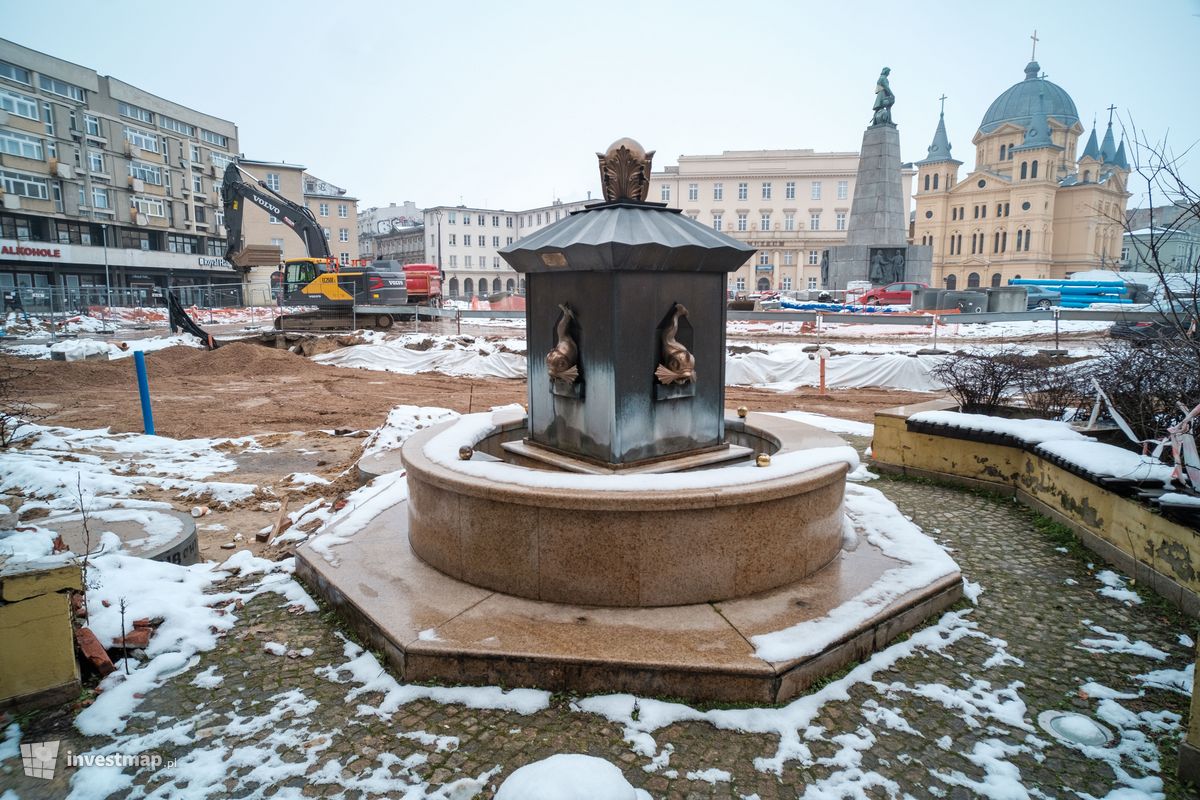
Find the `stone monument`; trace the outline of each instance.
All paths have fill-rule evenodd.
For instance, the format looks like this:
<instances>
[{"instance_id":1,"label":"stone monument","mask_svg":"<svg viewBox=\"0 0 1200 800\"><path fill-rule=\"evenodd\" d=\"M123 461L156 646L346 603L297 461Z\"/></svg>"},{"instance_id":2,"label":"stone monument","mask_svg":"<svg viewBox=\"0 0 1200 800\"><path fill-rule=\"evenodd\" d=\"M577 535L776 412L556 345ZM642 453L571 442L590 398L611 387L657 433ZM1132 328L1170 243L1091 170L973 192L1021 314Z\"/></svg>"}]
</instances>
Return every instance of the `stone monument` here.
<instances>
[{"instance_id":1,"label":"stone monument","mask_svg":"<svg viewBox=\"0 0 1200 800\"><path fill-rule=\"evenodd\" d=\"M877 81L872 121L864 133L845 245L832 248L824 289L844 289L849 281L868 280L876 286L901 281L929 282L933 250L927 246L909 245L907 235L908 227L903 191L899 134L891 113L895 100L889 81L890 68L884 67Z\"/></svg>"}]
</instances>

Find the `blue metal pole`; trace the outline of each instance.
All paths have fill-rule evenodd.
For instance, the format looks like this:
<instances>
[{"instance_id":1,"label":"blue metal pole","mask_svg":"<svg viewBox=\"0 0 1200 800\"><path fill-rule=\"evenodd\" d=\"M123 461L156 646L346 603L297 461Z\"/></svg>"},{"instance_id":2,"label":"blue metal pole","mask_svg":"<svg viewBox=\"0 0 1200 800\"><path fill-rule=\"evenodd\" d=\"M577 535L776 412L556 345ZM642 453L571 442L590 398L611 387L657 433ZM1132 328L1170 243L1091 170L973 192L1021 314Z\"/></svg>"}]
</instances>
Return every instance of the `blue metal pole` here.
<instances>
[{"instance_id":1,"label":"blue metal pole","mask_svg":"<svg viewBox=\"0 0 1200 800\"><path fill-rule=\"evenodd\" d=\"M151 406L144 353L138 350L134 354L143 421L144 432L148 435L155 435L155 431Z\"/></svg>"}]
</instances>

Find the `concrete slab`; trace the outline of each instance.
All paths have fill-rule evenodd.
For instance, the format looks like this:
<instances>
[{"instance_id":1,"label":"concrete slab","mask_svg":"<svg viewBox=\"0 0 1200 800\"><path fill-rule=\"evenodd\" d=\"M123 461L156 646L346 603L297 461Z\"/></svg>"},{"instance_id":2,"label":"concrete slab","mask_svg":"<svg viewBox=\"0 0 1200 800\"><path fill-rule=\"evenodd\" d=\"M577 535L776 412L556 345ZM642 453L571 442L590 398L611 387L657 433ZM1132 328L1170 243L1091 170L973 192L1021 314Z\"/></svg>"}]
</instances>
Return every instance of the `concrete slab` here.
<instances>
[{"instance_id":1,"label":"concrete slab","mask_svg":"<svg viewBox=\"0 0 1200 800\"><path fill-rule=\"evenodd\" d=\"M723 603L650 608L614 608L550 603L493 592L450 578L419 559L409 547L407 500L388 508L346 543L329 549L331 560L307 543L297 551L297 577L334 606L358 633L380 650L405 680L535 687L554 691L619 692L731 702L778 703L796 695L818 678L878 649L961 597L961 580L956 573L935 586L889 603L873 619L820 652L799 660L771 663L756 657L749 637L816 619L863 590L886 571L900 565L863 540L855 550L841 553L830 566L801 582L767 593Z\"/></svg>"},{"instance_id":2,"label":"concrete slab","mask_svg":"<svg viewBox=\"0 0 1200 800\"><path fill-rule=\"evenodd\" d=\"M61 514L37 520L36 525L57 532L68 549L78 554L97 549L103 532L114 532L121 540L126 553L145 558L183 565L195 564L198 559L198 546L195 520L189 514L172 510L118 509L95 512L89 519L85 534L83 517L78 513ZM149 513L179 520L179 532L169 537L152 536L140 517ZM130 518L122 519L122 514L127 514Z\"/></svg>"}]
</instances>

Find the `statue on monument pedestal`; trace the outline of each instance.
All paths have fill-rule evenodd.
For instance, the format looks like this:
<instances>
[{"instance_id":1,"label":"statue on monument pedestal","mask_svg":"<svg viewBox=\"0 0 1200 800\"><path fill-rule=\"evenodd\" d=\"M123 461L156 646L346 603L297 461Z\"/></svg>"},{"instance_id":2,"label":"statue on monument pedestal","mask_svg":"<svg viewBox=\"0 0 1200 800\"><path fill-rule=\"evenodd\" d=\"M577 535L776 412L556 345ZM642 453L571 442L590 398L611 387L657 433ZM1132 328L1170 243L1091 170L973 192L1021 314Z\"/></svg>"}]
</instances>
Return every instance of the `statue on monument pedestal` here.
<instances>
[{"instance_id":1,"label":"statue on monument pedestal","mask_svg":"<svg viewBox=\"0 0 1200 800\"><path fill-rule=\"evenodd\" d=\"M878 250L873 251L868 277L872 284L877 285L882 285L890 282L889 264L884 255L882 250Z\"/></svg>"},{"instance_id":2,"label":"statue on monument pedestal","mask_svg":"<svg viewBox=\"0 0 1200 800\"><path fill-rule=\"evenodd\" d=\"M905 270L905 257L903 249L897 249L891 259L890 270L891 275L890 282L898 282L904 280Z\"/></svg>"},{"instance_id":3,"label":"statue on monument pedestal","mask_svg":"<svg viewBox=\"0 0 1200 800\"><path fill-rule=\"evenodd\" d=\"M821 288L824 289L829 289L830 266L829 261L829 251L825 250L823 253L820 266Z\"/></svg>"},{"instance_id":4,"label":"statue on monument pedestal","mask_svg":"<svg viewBox=\"0 0 1200 800\"><path fill-rule=\"evenodd\" d=\"M874 113L872 125L887 124L892 123L890 110L895 101L895 96L891 90L888 78L890 67L884 67L877 81L875 91L875 99L873 107Z\"/></svg>"}]
</instances>

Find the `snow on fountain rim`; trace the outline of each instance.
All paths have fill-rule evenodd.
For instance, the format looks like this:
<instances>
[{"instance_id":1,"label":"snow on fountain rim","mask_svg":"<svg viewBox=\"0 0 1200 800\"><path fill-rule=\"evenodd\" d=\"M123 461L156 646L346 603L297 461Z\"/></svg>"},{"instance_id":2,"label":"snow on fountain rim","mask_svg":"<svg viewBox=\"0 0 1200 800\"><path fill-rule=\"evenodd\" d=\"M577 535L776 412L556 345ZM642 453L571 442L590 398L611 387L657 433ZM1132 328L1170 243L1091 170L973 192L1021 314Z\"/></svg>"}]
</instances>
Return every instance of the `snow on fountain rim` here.
<instances>
[{"instance_id":1,"label":"snow on fountain rim","mask_svg":"<svg viewBox=\"0 0 1200 800\"><path fill-rule=\"evenodd\" d=\"M812 448L773 455L769 466L759 467L752 462L692 472L670 473L640 473L632 475L596 475L536 470L501 462L459 460L459 449L464 446L473 447L497 428L496 414L509 419L514 408L506 407L494 411L463 415L450 426L432 437L424 444L423 453L431 462L460 474L528 488L602 492L703 490L745 486L775 479L788 478L824 467L844 463L852 471L860 465L856 451L848 445Z\"/></svg>"}]
</instances>

